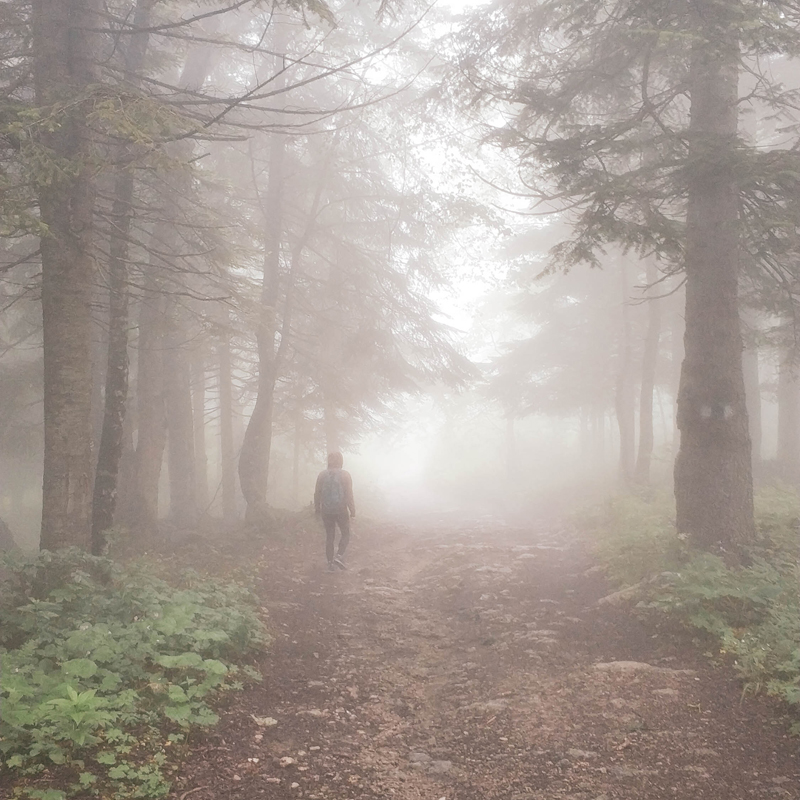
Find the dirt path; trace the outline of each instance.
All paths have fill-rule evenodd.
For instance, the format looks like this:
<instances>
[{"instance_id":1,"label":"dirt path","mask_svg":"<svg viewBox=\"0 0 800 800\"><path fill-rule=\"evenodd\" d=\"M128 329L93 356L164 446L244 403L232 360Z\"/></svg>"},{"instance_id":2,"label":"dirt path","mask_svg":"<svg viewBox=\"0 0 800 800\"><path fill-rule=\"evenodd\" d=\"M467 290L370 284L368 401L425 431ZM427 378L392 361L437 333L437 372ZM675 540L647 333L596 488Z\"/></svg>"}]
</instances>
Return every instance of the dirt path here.
<instances>
[{"instance_id":1,"label":"dirt path","mask_svg":"<svg viewBox=\"0 0 800 800\"><path fill-rule=\"evenodd\" d=\"M788 736L775 707L761 699L740 702L742 692L726 669L712 669L701 656L666 636L655 637L624 613L593 605L606 590L573 535L545 522L525 531L491 520L464 522L431 519L405 526L383 526L355 532L347 573L330 574L322 570L321 543L312 536L301 545L267 545L261 557L261 588L277 640L264 660L265 682L235 699L211 737L197 745L174 790L175 799L263 798L449 800L553 800L669 799L800 798L800 745ZM251 716L277 719L277 726L260 726Z\"/></svg>"}]
</instances>

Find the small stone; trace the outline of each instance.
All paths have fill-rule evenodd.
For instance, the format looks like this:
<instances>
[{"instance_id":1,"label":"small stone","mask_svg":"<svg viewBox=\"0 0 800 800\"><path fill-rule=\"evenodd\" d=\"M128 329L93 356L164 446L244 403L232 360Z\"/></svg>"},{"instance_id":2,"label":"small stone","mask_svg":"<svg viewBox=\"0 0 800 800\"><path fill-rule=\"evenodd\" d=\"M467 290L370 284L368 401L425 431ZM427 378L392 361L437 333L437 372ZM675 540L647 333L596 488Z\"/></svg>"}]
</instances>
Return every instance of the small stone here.
<instances>
[{"instance_id":1,"label":"small stone","mask_svg":"<svg viewBox=\"0 0 800 800\"><path fill-rule=\"evenodd\" d=\"M593 666L596 670L606 672L624 672L647 671L651 671L655 669L652 665L643 662L627 661L613 661L597 663Z\"/></svg>"},{"instance_id":2,"label":"small stone","mask_svg":"<svg viewBox=\"0 0 800 800\"><path fill-rule=\"evenodd\" d=\"M581 759L585 760L597 757L597 753L592 751L588 751L572 748L567 751L567 755L572 758L577 759Z\"/></svg>"},{"instance_id":3,"label":"small stone","mask_svg":"<svg viewBox=\"0 0 800 800\"><path fill-rule=\"evenodd\" d=\"M281 779L276 777L269 777L265 779L266 783L273 784L279 784L281 783Z\"/></svg>"},{"instance_id":4,"label":"small stone","mask_svg":"<svg viewBox=\"0 0 800 800\"><path fill-rule=\"evenodd\" d=\"M270 717L261 717L251 714L251 717L255 723L261 727L272 727L278 725L278 720L274 718Z\"/></svg>"},{"instance_id":5,"label":"small stone","mask_svg":"<svg viewBox=\"0 0 800 800\"><path fill-rule=\"evenodd\" d=\"M299 783L295 782L292 782L290 788L295 789L299 788Z\"/></svg>"},{"instance_id":6,"label":"small stone","mask_svg":"<svg viewBox=\"0 0 800 800\"><path fill-rule=\"evenodd\" d=\"M296 760L293 758L288 756L280 757L279 763L282 768L286 768L295 764L296 764Z\"/></svg>"},{"instance_id":7,"label":"small stone","mask_svg":"<svg viewBox=\"0 0 800 800\"><path fill-rule=\"evenodd\" d=\"M428 771L433 774L447 774L452 768L452 762L445 760L437 760L431 762L430 766Z\"/></svg>"},{"instance_id":8,"label":"small stone","mask_svg":"<svg viewBox=\"0 0 800 800\"><path fill-rule=\"evenodd\" d=\"M242 780L240 776L238 774L234 774L233 776L233 780L236 781L240 781Z\"/></svg>"}]
</instances>

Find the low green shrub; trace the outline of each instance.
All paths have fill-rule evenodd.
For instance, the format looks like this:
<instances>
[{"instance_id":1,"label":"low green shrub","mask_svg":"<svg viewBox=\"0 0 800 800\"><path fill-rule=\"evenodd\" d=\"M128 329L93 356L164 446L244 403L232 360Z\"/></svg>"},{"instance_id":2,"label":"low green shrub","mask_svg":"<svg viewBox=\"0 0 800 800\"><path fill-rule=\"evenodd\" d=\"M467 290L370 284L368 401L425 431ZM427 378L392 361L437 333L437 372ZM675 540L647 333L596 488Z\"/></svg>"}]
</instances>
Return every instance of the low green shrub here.
<instances>
[{"instance_id":1,"label":"low green shrub","mask_svg":"<svg viewBox=\"0 0 800 800\"><path fill-rule=\"evenodd\" d=\"M50 800L78 792L118 798L156 798L168 793L169 750L183 742L192 727L213 725L218 719L208 702L227 689L240 688L242 680L258 678L258 672L241 664L269 641L250 593L240 585L217 582L187 570L173 583L158 575L154 566L142 561L125 566L75 550L43 553L9 563L10 576L0 590L0 704L0 752L4 761L3 770L32 796ZM57 776L59 789L41 788Z\"/></svg>"},{"instance_id":2,"label":"low green shrub","mask_svg":"<svg viewBox=\"0 0 800 800\"><path fill-rule=\"evenodd\" d=\"M718 641L720 653L730 655L747 691L765 691L800 706L800 538L797 525L800 501L796 494L778 486L759 492L756 503L759 538L750 551L748 565L734 568L715 555L694 550L675 533L672 509L663 500L650 504L636 498L618 498L594 515L587 526L596 555L613 582L623 587L644 580L639 610L667 614L692 627L706 631Z\"/></svg>"},{"instance_id":3,"label":"low green shrub","mask_svg":"<svg viewBox=\"0 0 800 800\"><path fill-rule=\"evenodd\" d=\"M620 586L629 586L660 572L676 568L682 562L684 547L674 530L674 503L668 495L658 495L652 502L633 495L612 497L603 505L583 515L578 524L590 536L592 548L613 584Z\"/></svg>"}]
</instances>

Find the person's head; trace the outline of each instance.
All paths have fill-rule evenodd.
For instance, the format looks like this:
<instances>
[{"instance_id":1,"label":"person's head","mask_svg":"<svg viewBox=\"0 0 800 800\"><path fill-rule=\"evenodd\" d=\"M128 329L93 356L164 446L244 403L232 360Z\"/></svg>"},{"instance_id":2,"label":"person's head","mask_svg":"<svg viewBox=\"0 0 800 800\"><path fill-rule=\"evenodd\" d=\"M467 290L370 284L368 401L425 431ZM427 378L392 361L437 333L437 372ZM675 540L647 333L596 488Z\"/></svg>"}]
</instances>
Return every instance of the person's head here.
<instances>
[{"instance_id":1,"label":"person's head","mask_svg":"<svg viewBox=\"0 0 800 800\"><path fill-rule=\"evenodd\" d=\"M328 454L327 461L328 468L331 469L342 468L343 464L343 455L339 452L333 452Z\"/></svg>"}]
</instances>

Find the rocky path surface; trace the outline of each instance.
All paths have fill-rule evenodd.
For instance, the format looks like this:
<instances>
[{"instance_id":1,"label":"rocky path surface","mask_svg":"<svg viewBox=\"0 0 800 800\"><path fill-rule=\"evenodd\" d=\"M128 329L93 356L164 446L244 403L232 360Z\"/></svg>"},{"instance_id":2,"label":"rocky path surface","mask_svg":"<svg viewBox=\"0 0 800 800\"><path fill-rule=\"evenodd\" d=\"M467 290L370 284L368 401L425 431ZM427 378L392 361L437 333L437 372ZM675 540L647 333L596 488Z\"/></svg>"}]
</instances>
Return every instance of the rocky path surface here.
<instances>
[{"instance_id":1,"label":"rocky path surface","mask_svg":"<svg viewBox=\"0 0 800 800\"><path fill-rule=\"evenodd\" d=\"M523 530L491 519L467 522L429 519L408 524L356 527L347 572L324 572L319 538L310 535L299 543L267 544L260 556L260 587L277 641L263 660L264 683L235 697L213 734L196 745L173 791L174 800L283 799L514 800L711 799L800 798L800 748L775 706L760 698L741 702L741 689L725 668L714 668L697 652L641 626L629 613L595 604L607 590L572 533L546 522Z\"/></svg>"}]
</instances>

